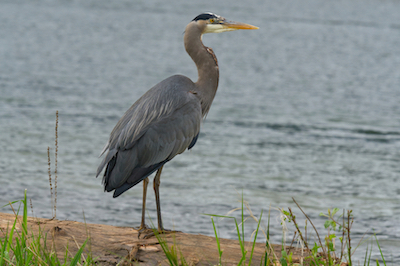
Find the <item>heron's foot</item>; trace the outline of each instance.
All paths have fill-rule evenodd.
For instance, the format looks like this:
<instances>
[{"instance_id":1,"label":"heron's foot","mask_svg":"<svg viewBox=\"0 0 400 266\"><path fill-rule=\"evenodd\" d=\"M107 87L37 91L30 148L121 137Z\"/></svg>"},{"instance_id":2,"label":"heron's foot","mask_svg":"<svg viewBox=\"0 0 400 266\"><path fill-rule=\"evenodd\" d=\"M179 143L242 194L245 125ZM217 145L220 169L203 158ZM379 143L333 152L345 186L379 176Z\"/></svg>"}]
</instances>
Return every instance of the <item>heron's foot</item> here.
<instances>
[{"instance_id":1,"label":"heron's foot","mask_svg":"<svg viewBox=\"0 0 400 266\"><path fill-rule=\"evenodd\" d=\"M135 228L138 232L138 239L139 239L143 238L143 234L144 236L152 232L153 229L147 225L145 224L141 224L140 227L135 227L134 230Z\"/></svg>"},{"instance_id":2,"label":"heron's foot","mask_svg":"<svg viewBox=\"0 0 400 266\"><path fill-rule=\"evenodd\" d=\"M138 227L134 227L134 229L140 232L141 231L151 229L151 227L149 227L149 226L145 224L142 224Z\"/></svg>"},{"instance_id":3,"label":"heron's foot","mask_svg":"<svg viewBox=\"0 0 400 266\"><path fill-rule=\"evenodd\" d=\"M138 231L138 239L145 239L149 238L148 235L154 235L153 229L149 228L144 228L146 229L142 229Z\"/></svg>"},{"instance_id":4,"label":"heron's foot","mask_svg":"<svg viewBox=\"0 0 400 266\"><path fill-rule=\"evenodd\" d=\"M151 231L147 232L149 233L145 235L144 234L143 239L147 239L152 237L156 235L157 234L164 234L162 235L169 234L178 232L180 231L165 229L163 229L159 230L161 229L155 230L157 229L151 229Z\"/></svg>"}]
</instances>

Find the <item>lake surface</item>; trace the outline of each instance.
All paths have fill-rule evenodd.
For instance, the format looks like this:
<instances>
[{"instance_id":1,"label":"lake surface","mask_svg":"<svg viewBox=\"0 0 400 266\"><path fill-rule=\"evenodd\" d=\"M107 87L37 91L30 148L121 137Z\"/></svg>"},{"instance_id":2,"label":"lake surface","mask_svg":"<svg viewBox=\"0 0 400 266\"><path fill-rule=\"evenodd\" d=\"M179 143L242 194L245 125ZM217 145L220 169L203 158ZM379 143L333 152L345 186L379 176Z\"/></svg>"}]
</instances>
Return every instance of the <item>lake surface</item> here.
<instances>
[{"instance_id":1,"label":"lake surface","mask_svg":"<svg viewBox=\"0 0 400 266\"><path fill-rule=\"evenodd\" d=\"M323 234L325 218L318 216L329 208L352 209L355 221L352 230L353 244L366 232L367 238L376 232L387 261L400 264L400 19L400 1L260 1L168 1L94 1L0 1L0 205L22 198L24 189L28 188L28 197L32 199L34 216L51 218L52 212L48 180L47 147L51 147L52 168L54 172L54 148L55 112L59 111L57 218L89 222L126 226L140 225L142 188L139 184L117 199L112 199L112 194L103 192L101 178L95 179L95 172L100 161L98 157L113 127L126 110L146 91L164 78L178 73L197 79L196 67L183 49L183 32L187 23L202 11L211 11L228 18L260 26L259 31L241 31L203 36L204 44L213 48L219 60L221 78L218 92L195 147L190 151L178 156L164 167L160 189L164 226L190 233L214 235L210 218L202 213L223 214L238 206L241 192L257 217L264 209L264 218L269 208L292 208L301 223L305 221L292 200L293 196ZM277 244L282 240L282 230L277 211L271 211L272 240ZM218 222L221 237L236 239L233 221L226 219ZM154 197L149 185L148 214L156 221ZM247 238L257 225L250 222L246 224ZM365 244L354 256L361 261L365 253ZM373 258L380 258L376 245L373 251ZM0 211L12 212L8 207Z\"/></svg>"}]
</instances>

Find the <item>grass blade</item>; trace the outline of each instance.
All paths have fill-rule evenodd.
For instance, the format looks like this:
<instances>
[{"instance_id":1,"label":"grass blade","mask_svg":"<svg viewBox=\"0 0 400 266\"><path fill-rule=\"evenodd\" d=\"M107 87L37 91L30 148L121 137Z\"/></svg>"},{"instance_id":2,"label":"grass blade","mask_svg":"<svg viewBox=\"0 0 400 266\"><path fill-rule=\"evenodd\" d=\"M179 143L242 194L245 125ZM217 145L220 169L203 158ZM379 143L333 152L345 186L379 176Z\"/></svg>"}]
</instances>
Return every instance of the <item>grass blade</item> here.
<instances>
[{"instance_id":1,"label":"grass blade","mask_svg":"<svg viewBox=\"0 0 400 266\"><path fill-rule=\"evenodd\" d=\"M222 265L222 254L223 252L220 247L220 243L217 232L215 224L213 218L211 218L212 222L215 235L218 249L219 257L219 265Z\"/></svg>"},{"instance_id":2,"label":"grass blade","mask_svg":"<svg viewBox=\"0 0 400 266\"><path fill-rule=\"evenodd\" d=\"M380 252L384 265L386 266L386 263L384 258L383 253L379 244L376 234L373 236L375 236L376 242Z\"/></svg>"},{"instance_id":3,"label":"grass blade","mask_svg":"<svg viewBox=\"0 0 400 266\"><path fill-rule=\"evenodd\" d=\"M80 248L74 257L71 261L70 266L74 266L78 264L79 261L80 263L80 258L82 254L88 240L87 238Z\"/></svg>"},{"instance_id":4,"label":"grass blade","mask_svg":"<svg viewBox=\"0 0 400 266\"><path fill-rule=\"evenodd\" d=\"M251 252L248 265L251 265L251 263L253 255L254 250L257 237L261 221L262 217L262 215L263 211L261 211L260 217L258 223L254 238L254 239Z\"/></svg>"}]
</instances>

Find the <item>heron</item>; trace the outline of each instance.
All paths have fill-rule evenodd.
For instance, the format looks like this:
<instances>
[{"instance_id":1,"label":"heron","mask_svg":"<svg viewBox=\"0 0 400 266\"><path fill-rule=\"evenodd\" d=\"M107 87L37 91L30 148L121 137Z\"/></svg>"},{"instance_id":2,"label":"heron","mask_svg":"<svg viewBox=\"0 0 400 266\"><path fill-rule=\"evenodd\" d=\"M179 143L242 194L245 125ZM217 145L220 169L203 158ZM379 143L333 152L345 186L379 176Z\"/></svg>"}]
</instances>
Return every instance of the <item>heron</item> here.
<instances>
[{"instance_id":1,"label":"heron","mask_svg":"<svg viewBox=\"0 0 400 266\"><path fill-rule=\"evenodd\" d=\"M258 27L239 22L229 21L218 15L207 12L197 16L186 26L184 36L184 45L187 52L196 65L198 72L198 79L195 83L188 77L181 75L174 75L162 81L150 89L131 106L117 123L111 133L108 141L100 155L105 155L97 170L96 178L105 169L102 181L105 191L109 192L114 191L113 196L115 198L134 186L143 181L143 195L141 224L138 230L144 230L148 229L145 223L145 213L147 190L150 175L156 171L153 184L155 194L158 226L158 232L165 232L162 222L159 190L161 173L164 165L177 155L193 148L198 138L202 121L209 111L217 90L219 78L219 69L217 59L212 49L204 45L202 41L202 35L208 33L218 33L227 31L259 29Z\"/></svg>"}]
</instances>

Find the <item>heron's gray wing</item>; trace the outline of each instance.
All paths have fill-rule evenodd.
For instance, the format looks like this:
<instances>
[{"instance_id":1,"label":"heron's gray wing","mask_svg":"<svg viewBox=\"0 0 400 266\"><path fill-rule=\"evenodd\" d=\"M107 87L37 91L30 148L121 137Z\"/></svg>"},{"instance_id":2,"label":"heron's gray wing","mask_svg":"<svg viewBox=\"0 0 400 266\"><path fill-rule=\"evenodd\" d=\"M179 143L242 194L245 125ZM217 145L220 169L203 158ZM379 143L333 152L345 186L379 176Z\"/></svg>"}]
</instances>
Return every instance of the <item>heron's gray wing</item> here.
<instances>
[{"instance_id":1,"label":"heron's gray wing","mask_svg":"<svg viewBox=\"0 0 400 266\"><path fill-rule=\"evenodd\" d=\"M184 105L169 116L165 117L150 125L146 132L135 145L140 153L139 164L144 167L148 167L164 160L170 160L175 156L185 151L190 145L194 138L198 135L202 118L200 102L196 101L191 101Z\"/></svg>"},{"instance_id":2,"label":"heron's gray wing","mask_svg":"<svg viewBox=\"0 0 400 266\"><path fill-rule=\"evenodd\" d=\"M161 118L169 116L173 112L185 104L194 97L188 97L188 93L194 85L192 81L188 78L180 75L175 75L161 82L149 90L128 109L118 122L112 131L109 139L101 154L106 153L105 157L98 167L96 176L98 176L106 165L111 161L119 150L129 149L135 145L137 140L145 133L149 125Z\"/></svg>"},{"instance_id":3,"label":"heron's gray wing","mask_svg":"<svg viewBox=\"0 0 400 266\"><path fill-rule=\"evenodd\" d=\"M105 180L106 190L109 191L116 189L114 195L115 197L141 181L164 164L194 144L199 133L202 116L200 103L197 101L191 101L186 104L168 116L161 118L149 125L143 134L130 149L123 149L119 150L115 157L115 163L112 161L112 171L107 174L108 170L106 170Z\"/></svg>"},{"instance_id":4,"label":"heron's gray wing","mask_svg":"<svg viewBox=\"0 0 400 266\"><path fill-rule=\"evenodd\" d=\"M110 139L105 149L107 153L98 169L97 176L107 163L107 168L104 175L103 182L107 191L124 187L124 191L142 180L178 154L183 152L187 148L192 147L196 141L202 118L200 100L190 90L194 84L188 78L181 76L173 76L158 84L142 96L124 115L117 124L111 134Z\"/></svg>"}]
</instances>

